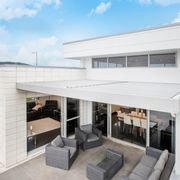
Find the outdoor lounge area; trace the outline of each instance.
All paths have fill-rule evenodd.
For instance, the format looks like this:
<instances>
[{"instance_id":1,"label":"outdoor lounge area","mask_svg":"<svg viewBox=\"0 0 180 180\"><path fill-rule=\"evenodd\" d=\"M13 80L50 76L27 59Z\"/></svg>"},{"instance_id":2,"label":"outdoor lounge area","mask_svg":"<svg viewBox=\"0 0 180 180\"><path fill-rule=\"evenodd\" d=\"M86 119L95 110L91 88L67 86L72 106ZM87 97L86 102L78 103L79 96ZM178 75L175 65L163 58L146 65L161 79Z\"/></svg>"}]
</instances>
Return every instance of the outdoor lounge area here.
<instances>
[{"instance_id":1,"label":"outdoor lounge area","mask_svg":"<svg viewBox=\"0 0 180 180\"><path fill-rule=\"evenodd\" d=\"M7 171L6 173L0 174L0 179L3 180L14 180L21 175L21 180L35 180L33 179L42 180L48 180L50 179L57 180L61 179L66 180L70 180L74 179L83 180L87 179L86 174L86 170L88 163L95 164L99 162L103 159L105 155L106 149L110 148L122 153L123 153L125 162L123 166L119 172L111 179L115 180L119 180L123 175L128 175L135 166L139 161L143 155L145 151L139 149L128 146L125 146L115 142L108 140L104 140L104 141L103 145L98 147L89 149L85 151L80 150L78 156L72 165L70 170L69 171L47 166L45 162L45 158L44 154L37 157L27 162Z\"/></svg>"}]
</instances>

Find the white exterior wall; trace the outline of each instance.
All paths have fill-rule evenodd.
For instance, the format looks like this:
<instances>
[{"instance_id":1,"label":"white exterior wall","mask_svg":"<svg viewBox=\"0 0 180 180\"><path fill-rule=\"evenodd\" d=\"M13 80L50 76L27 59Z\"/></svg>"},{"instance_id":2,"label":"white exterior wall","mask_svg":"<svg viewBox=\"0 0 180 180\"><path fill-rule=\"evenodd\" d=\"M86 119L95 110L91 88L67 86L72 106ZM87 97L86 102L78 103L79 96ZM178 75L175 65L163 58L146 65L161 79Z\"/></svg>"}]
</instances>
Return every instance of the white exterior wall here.
<instances>
[{"instance_id":1,"label":"white exterior wall","mask_svg":"<svg viewBox=\"0 0 180 180\"><path fill-rule=\"evenodd\" d=\"M65 43L63 47L64 49L64 58L76 59L80 59L85 57L89 57L116 55L123 54L148 52L166 50L175 50L180 48L180 23L175 25L169 26L165 26L160 28L156 28L148 30L142 30L142 31L123 34L117 35L112 36L102 37L86 40L67 43Z\"/></svg>"},{"instance_id":2,"label":"white exterior wall","mask_svg":"<svg viewBox=\"0 0 180 180\"><path fill-rule=\"evenodd\" d=\"M147 82L174 83L180 83L180 48L177 52L177 67L140 67L142 68L137 67L113 68L92 68L92 58L84 58L84 65L87 69L87 77L88 79L101 80L108 80L127 81Z\"/></svg>"},{"instance_id":3,"label":"white exterior wall","mask_svg":"<svg viewBox=\"0 0 180 180\"><path fill-rule=\"evenodd\" d=\"M26 114L26 98L31 97L34 93L28 93L21 91L16 90L16 82L21 82L44 81L50 81L74 79L81 79L85 77L85 69L74 69L52 68L44 68L22 67L0 67L0 74L1 80L0 78L1 92L3 89L3 93L0 94L0 100L4 98L4 101L0 101L1 102L0 111L0 139L1 147L5 147L5 149L2 148L0 151L0 161L5 167L9 167L18 163L26 159L27 157L27 141Z\"/></svg>"},{"instance_id":4,"label":"white exterior wall","mask_svg":"<svg viewBox=\"0 0 180 180\"><path fill-rule=\"evenodd\" d=\"M176 134L175 138L176 136L176 140L175 147L176 145L175 149L176 147L175 152L175 157L176 155L175 160L176 158L175 167L175 174L179 176L180 176L180 142L179 144L180 136L180 113L179 113L177 114L176 115Z\"/></svg>"},{"instance_id":5,"label":"white exterior wall","mask_svg":"<svg viewBox=\"0 0 180 180\"><path fill-rule=\"evenodd\" d=\"M0 142L1 146L0 151L0 162L2 165L5 164L5 160L4 156L5 150L5 141L4 136L5 138L5 96L3 94L3 88L2 79L1 75L2 75L0 71L0 100L1 104L0 109Z\"/></svg>"}]
</instances>

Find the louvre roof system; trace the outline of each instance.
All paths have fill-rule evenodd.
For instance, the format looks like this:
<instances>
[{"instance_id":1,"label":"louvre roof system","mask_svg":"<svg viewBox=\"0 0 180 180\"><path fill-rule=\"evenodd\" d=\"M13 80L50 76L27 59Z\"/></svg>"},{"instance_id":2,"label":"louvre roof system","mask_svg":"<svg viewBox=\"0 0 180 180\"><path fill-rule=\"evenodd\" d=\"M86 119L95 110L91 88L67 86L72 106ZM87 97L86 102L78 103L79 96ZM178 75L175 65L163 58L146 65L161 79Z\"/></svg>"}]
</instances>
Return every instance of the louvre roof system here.
<instances>
[{"instance_id":1,"label":"louvre roof system","mask_svg":"<svg viewBox=\"0 0 180 180\"><path fill-rule=\"evenodd\" d=\"M22 90L41 93L65 97L75 98L89 101L93 101L111 104L121 105L126 106L146 109L174 113L178 113L180 110L180 84L151 83L133 82L108 81L86 80L76 80L74 81L67 81L45 82L17 83L17 89Z\"/></svg>"}]
</instances>

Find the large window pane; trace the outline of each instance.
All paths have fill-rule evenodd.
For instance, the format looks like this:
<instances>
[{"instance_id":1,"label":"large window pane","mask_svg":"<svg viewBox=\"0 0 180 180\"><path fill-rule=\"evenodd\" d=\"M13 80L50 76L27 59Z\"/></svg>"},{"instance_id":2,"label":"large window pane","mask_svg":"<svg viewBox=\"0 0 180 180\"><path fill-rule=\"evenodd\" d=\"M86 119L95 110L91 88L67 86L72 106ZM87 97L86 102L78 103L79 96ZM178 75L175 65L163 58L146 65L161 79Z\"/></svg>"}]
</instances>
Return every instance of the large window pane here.
<instances>
[{"instance_id":1,"label":"large window pane","mask_svg":"<svg viewBox=\"0 0 180 180\"><path fill-rule=\"evenodd\" d=\"M93 102L93 123L95 127L102 131L102 134L105 136L107 136L107 104L95 102Z\"/></svg>"},{"instance_id":2,"label":"large window pane","mask_svg":"<svg viewBox=\"0 0 180 180\"><path fill-rule=\"evenodd\" d=\"M176 54L174 53L170 53L168 54L156 54L150 55L150 66L153 67L175 67L176 65Z\"/></svg>"},{"instance_id":3,"label":"large window pane","mask_svg":"<svg viewBox=\"0 0 180 180\"><path fill-rule=\"evenodd\" d=\"M171 152L174 153L175 151L175 121L173 117L172 117L170 113L167 113L155 111L151 111L150 114L150 146L161 150L168 149L170 153Z\"/></svg>"},{"instance_id":4,"label":"large window pane","mask_svg":"<svg viewBox=\"0 0 180 180\"><path fill-rule=\"evenodd\" d=\"M148 55L141 55L139 56L127 56L127 67L148 67Z\"/></svg>"},{"instance_id":5,"label":"large window pane","mask_svg":"<svg viewBox=\"0 0 180 180\"><path fill-rule=\"evenodd\" d=\"M79 100L77 99L67 98L67 119L73 118L77 116L79 116Z\"/></svg>"},{"instance_id":6,"label":"large window pane","mask_svg":"<svg viewBox=\"0 0 180 180\"><path fill-rule=\"evenodd\" d=\"M107 58L93 58L92 61L92 67L95 68L107 68Z\"/></svg>"},{"instance_id":7,"label":"large window pane","mask_svg":"<svg viewBox=\"0 0 180 180\"><path fill-rule=\"evenodd\" d=\"M126 65L126 57L109 57L108 63L108 67L116 68L121 67L125 67Z\"/></svg>"},{"instance_id":8,"label":"large window pane","mask_svg":"<svg viewBox=\"0 0 180 180\"><path fill-rule=\"evenodd\" d=\"M122 106L116 105L112 105L111 108L112 116L111 114L112 120L112 137L128 142L139 145L144 147L146 146L146 142L147 124L148 126L147 119L146 110L129 107Z\"/></svg>"}]
</instances>

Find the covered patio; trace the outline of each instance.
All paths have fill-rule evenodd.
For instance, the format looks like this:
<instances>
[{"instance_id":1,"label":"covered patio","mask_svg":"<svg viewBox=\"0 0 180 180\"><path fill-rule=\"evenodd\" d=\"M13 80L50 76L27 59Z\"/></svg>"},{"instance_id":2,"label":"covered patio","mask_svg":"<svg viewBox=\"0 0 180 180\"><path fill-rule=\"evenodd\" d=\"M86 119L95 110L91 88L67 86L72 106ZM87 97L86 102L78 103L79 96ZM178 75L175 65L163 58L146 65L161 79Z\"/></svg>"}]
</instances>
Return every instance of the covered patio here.
<instances>
[{"instance_id":1,"label":"covered patio","mask_svg":"<svg viewBox=\"0 0 180 180\"><path fill-rule=\"evenodd\" d=\"M48 180L50 179L57 180L61 179L66 180L70 180L74 179L83 180L87 179L86 174L86 168L88 163L92 163L95 164L101 161L105 155L105 151L108 147L109 148L116 150L123 153L125 159L125 163L123 167L113 178L113 180L118 180L123 175L128 175L138 162L144 153L144 151L139 149L128 146L125 146L115 142L108 140L104 140L104 142L103 146L102 146L84 151L80 151L78 158L77 158L69 171L62 170L57 168L50 167L45 165L45 159L44 154L41 155L27 162L5 172L1 174L0 175L0 179L3 180L17 180L17 177L21 179L22 180Z\"/></svg>"},{"instance_id":2,"label":"covered patio","mask_svg":"<svg viewBox=\"0 0 180 180\"><path fill-rule=\"evenodd\" d=\"M63 137L67 137L67 126L68 122L67 117L67 99L70 98L78 99L80 102L79 108L80 112L79 116L75 117L76 119L79 118L79 126L87 124L93 124L92 109L93 102L103 103L107 104L107 138L114 140L112 129L112 105L118 105L126 107L133 107L139 109L146 110L145 117L146 121L147 121L145 129L146 131L145 146L151 146L151 127L152 121L150 115L152 111L167 113L171 116L171 120L170 124L172 128L178 129L180 125L179 117L180 111L180 84L156 83L129 82L117 81L109 81L87 80L75 80L73 81L42 82L21 83L17 83L17 89L20 90L32 92L41 93L58 96L62 97L61 98L61 117L62 129L61 134ZM171 135L174 139L169 141L171 145L175 147L176 156L179 156L180 145L176 143L174 136L178 136L180 132L172 130ZM118 142L125 144L130 144L141 149L145 149L139 146L135 146L131 143L128 143L124 140ZM175 169L178 173L180 171L179 166L180 168L179 162L176 162ZM134 126L132 121L130 126ZM109 144L107 140L105 146ZM98 151L104 147L99 147ZM125 166L129 162L125 161ZM174 121L176 126L172 125L173 123ZM160 129L157 133L161 133ZM93 152L93 150L89 150L89 152ZM123 145L114 145L116 146L121 146ZM131 165L134 165L133 161Z\"/></svg>"}]
</instances>

